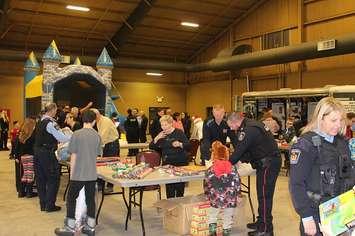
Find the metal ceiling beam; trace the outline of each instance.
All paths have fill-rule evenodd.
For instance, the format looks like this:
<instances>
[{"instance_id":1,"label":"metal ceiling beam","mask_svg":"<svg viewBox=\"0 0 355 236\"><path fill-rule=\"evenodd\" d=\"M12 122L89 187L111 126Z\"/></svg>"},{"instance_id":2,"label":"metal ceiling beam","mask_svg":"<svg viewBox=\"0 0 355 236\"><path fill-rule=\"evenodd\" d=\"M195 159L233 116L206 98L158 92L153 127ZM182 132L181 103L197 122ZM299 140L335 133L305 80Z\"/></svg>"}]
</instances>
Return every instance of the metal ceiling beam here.
<instances>
[{"instance_id":1,"label":"metal ceiling beam","mask_svg":"<svg viewBox=\"0 0 355 236\"><path fill-rule=\"evenodd\" d=\"M3 0L2 2L1 0L0 11L1 16L0 21L0 34L2 35L3 33L6 29L6 25L8 17L9 5L10 0Z\"/></svg>"},{"instance_id":2,"label":"metal ceiling beam","mask_svg":"<svg viewBox=\"0 0 355 236\"><path fill-rule=\"evenodd\" d=\"M231 57L216 58L206 63L195 64L177 63L173 63L158 61L148 60L126 59L122 58L113 60L114 66L121 68L146 69L187 72L191 72L212 71L216 72L232 70L239 70L239 69L272 65L304 60L327 57L355 53L355 33L337 37L335 37L336 45L334 49L331 50L317 51L317 41L303 43L290 46L277 48L255 52L247 54L231 56ZM24 52L5 50L0 50L0 60L13 61L25 61L27 56ZM90 65L94 64L98 57L80 57L81 61ZM41 58L41 55L36 53L37 58Z\"/></svg>"},{"instance_id":3,"label":"metal ceiling beam","mask_svg":"<svg viewBox=\"0 0 355 236\"><path fill-rule=\"evenodd\" d=\"M112 44L114 44L117 48L121 47L127 40L132 31L131 28L135 28L144 18L150 10L152 6L156 1L157 0L141 0L136 7L125 21L125 25L124 23L111 39L112 45L111 43L107 44L107 48L111 56L115 58L118 56L118 51L114 48Z\"/></svg>"},{"instance_id":4,"label":"metal ceiling beam","mask_svg":"<svg viewBox=\"0 0 355 236\"><path fill-rule=\"evenodd\" d=\"M45 17L51 17L49 16L60 17L65 17L74 18L78 19L78 17L74 15L62 14L63 13L51 12L39 11L40 14ZM34 12L30 10L14 8L13 11L22 14L27 14L32 15L33 13ZM97 19L96 17L80 16L79 19L90 21L91 21L94 23L96 23ZM122 21L118 20L102 20L102 22L110 24L113 24L122 23Z\"/></svg>"},{"instance_id":5,"label":"metal ceiling beam","mask_svg":"<svg viewBox=\"0 0 355 236\"><path fill-rule=\"evenodd\" d=\"M215 17L219 17L219 14L217 13L211 13L203 12L198 10L188 9L184 9L175 7L168 5L170 6L159 5L155 5L156 9L161 9L167 11L172 11L185 13L189 13L195 16ZM230 16L224 16L224 18L231 20L235 19L234 18Z\"/></svg>"}]
</instances>

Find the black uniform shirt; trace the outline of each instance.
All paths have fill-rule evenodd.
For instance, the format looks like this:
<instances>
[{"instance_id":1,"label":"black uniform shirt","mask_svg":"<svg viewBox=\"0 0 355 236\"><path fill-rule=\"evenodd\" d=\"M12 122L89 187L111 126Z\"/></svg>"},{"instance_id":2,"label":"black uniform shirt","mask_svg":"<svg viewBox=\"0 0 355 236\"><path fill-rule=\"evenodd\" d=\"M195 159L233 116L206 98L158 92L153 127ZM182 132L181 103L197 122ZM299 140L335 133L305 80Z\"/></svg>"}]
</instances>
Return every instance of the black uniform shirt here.
<instances>
[{"instance_id":1,"label":"black uniform shirt","mask_svg":"<svg viewBox=\"0 0 355 236\"><path fill-rule=\"evenodd\" d=\"M266 129L263 123L245 118L242 122L237 132L233 131L230 131L231 135L229 135L230 137L235 151L230 158L231 163L234 164L240 160L244 162L249 162L255 160L260 160L268 157L272 158L279 154L279 150L277 144L274 139L270 131Z\"/></svg>"},{"instance_id":2,"label":"black uniform shirt","mask_svg":"<svg viewBox=\"0 0 355 236\"><path fill-rule=\"evenodd\" d=\"M223 143L225 146L226 142L227 136L230 129L225 120L222 120L220 124L218 125L213 117L210 119L206 120L203 125L203 138L202 138L200 150L201 150L201 159L205 160L209 160L211 155L210 149L213 142L215 141L219 141Z\"/></svg>"},{"instance_id":3,"label":"black uniform shirt","mask_svg":"<svg viewBox=\"0 0 355 236\"><path fill-rule=\"evenodd\" d=\"M347 181L339 179L339 157L346 161L351 159L348 145L344 138L339 136L335 136L332 142L323 137L320 137L318 147L314 144L311 138L318 135L313 132L308 132L300 137L292 147L290 157L290 190L292 201L297 213L303 218L313 216L318 210L319 203L317 204L310 198L309 194L316 194L321 197L319 200L321 202L326 201L333 196L321 196L321 185L320 166L326 164L324 165L334 166L335 173L334 184L334 195L338 195L347 190L347 187L343 188L343 186ZM350 188L355 184L354 180L350 179ZM351 165L347 171L353 172ZM321 161L320 155L323 157Z\"/></svg>"}]
</instances>

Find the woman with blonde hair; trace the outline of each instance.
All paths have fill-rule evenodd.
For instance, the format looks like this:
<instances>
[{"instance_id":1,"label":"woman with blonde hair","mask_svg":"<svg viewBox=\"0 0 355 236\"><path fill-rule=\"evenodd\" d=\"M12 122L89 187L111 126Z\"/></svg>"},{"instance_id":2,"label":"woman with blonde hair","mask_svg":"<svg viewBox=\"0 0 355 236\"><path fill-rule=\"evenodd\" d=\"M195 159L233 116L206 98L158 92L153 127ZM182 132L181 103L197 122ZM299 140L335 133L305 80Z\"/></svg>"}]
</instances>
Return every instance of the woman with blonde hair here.
<instances>
[{"instance_id":1,"label":"woman with blonde hair","mask_svg":"<svg viewBox=\"0 0 355 236\"><path fill-rule=\"evenodd\" d=\"M1 132L0 139L0 150L9 150L7 146L8 135L9 125L9 118L8 118L6 110L3 110L0 114L0 128Z\"/></svg>"},{"instance_id":2,"label":"woman with blonde hair","mask_svg":"<svg viewBox=\"0 0 355 236\"><path fill-rule=\"evenodd\" d=\"M17 153L15 163L16 161L17 178L16 182L18 183L18 197L33 197L38 195L33 193L34 173L34 166L33 161L34 149L35 133L34 131L36 123L35 119L31 118L26 118L21 126L19 135L16 149Z\"/></svg>"},{"instance_id":3,"label":"woman with blonde hair","mask_svg":"<svg viewBox=\"0 0 355 236\"><path fill-rule=\"evenodd\" d=\"M154 150L161 151L162 155L162 159L163 165L167 165L180 166L188 165L188 160L187 153L191 146L186 136L182 130L174 128L173 125L173 118L169 115L164 115L160 118L160 122L162 130L153 140L148 147ZM184 194L185 183L174 183L172 184L166 184L166 198L183 197Z\"/></svg>"},{"instance_id":4,"label":"woman with blonde hair","mask_svg":"<svg viewBox=\"0 0 355 236\"><path fill-rule=\"evenodd\" d=\"M351 160L348 144L343 135L345 127L345 113L344 108L339 101L331 97L326 97L319 101L315 109L311 120L306 126L296 144L292 146L290 157L290 191L294 207L301 218L300 229L301 235L322 235L319 227L320 217L318 208L320 204L352 188L355 184L355 162Z\"/></svg>"}]
</instances>

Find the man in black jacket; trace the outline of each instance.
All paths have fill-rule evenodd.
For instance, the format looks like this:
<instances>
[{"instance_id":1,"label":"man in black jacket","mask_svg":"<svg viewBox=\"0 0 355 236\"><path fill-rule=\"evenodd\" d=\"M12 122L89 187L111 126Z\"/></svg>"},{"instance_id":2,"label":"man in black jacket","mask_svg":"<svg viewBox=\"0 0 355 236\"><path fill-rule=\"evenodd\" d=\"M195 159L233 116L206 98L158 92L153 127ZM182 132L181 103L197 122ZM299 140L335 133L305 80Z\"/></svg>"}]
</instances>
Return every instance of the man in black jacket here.
<instances>
[{"instance_id":1,"label":"man in black jacket","mask_svg":"<svg viewBox=\"0 0 355 236\"><path fill-rule=\"evenodd\" d=\"M229 129L227 123L224 119L225 111L224 107L221 105L215 105L214 104L212 114L213 112L213 117L208 119L204 121L203 128L203 137L201 141L201 145L200 148L202 164L203 165L205 164L205 160L210 160L211 153L210 148L211 150L211 146L214 141L219 141L223 144L225 145Z\"/></svg>"},{"instance_id":2,"label":"man in black jacket","mask_svg":"<svg viewBox=\"0 0 355 236\"><path fill-rule=\"evenodd\" d=\"M139 127L139 142L141 143L145 143L147 141L146 134L148 122L148 118L145 116L144 111L140 111L139 114L139 116L137 116L137 119Z\"/></svg>"},{"instance_id":3,"label":"man in black jacket","mask_svg":"<svg viewBox=\"0 0 355 236\"><path fill-rule=\"evenodd\" d=\"M138 112L137 109L128 109L127 111L128 115L124 124L124 126L126 134L126 138L128 143L139 143L139 127L136 115L137 115ZM129 149L128 156L136 156L138 153L138 149Z\"/></svg>"},{"instance_id":4,"label":"man in black jacket","mask_svg":"<svg viewBox=\"0 0 355 236\"><path fill-rule=\"evenodd\" d=\"M281 159L278 147L270 131L263 123L246 118L240 113L232 112L227 119L228 124L231 130L229 135L235 151L230 158L230 162L234 165L239 161L246 162L250 162L253 168L256 169L256 179L258 202L258 213L257 222L247 224L247 227L256 230L248 233L249 236L273 236L272 211L273 196L277 179L281 165Z\"/></svg>"}]
</instances>

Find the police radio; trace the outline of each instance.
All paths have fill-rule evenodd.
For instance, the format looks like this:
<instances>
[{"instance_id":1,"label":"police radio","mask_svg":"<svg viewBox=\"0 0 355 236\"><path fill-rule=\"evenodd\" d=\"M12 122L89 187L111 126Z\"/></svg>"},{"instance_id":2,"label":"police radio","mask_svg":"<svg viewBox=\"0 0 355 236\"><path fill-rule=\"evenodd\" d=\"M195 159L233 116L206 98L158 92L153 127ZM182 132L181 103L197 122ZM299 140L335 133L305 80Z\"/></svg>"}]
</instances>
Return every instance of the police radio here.
<instances>
[{"instance_id":1,"label":"police radio","mask_svg":"<svg viewBox=\"0 0 355 236\"><path fill-rule=\"evenodd\" d=\"M312 137L312 142L315 147L317 147L318 153L320 160L320 192L321 196L334 196L335 192L335 185L336 175L337 173L336 166L327 164L323 164L322 160L322 156L320 150L321 140L320 136L317 135Z\"/></svg>"}]
</instances>

